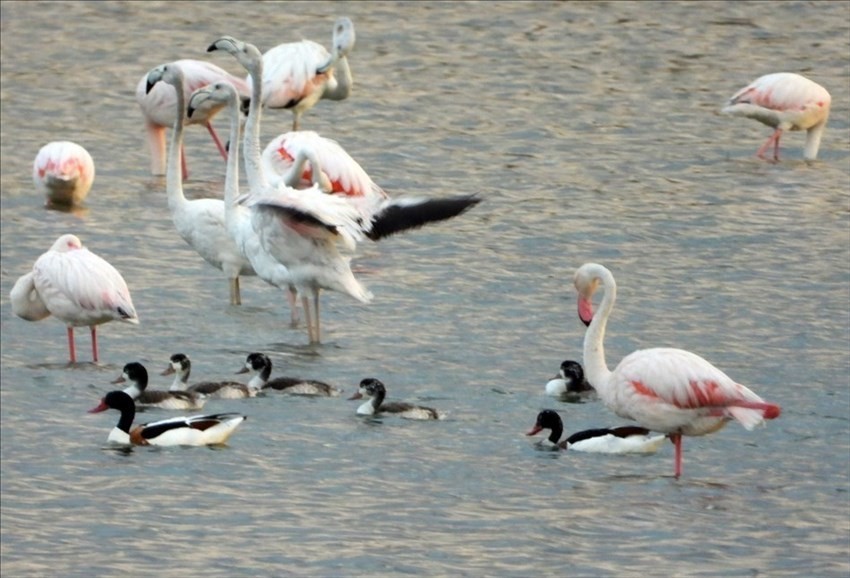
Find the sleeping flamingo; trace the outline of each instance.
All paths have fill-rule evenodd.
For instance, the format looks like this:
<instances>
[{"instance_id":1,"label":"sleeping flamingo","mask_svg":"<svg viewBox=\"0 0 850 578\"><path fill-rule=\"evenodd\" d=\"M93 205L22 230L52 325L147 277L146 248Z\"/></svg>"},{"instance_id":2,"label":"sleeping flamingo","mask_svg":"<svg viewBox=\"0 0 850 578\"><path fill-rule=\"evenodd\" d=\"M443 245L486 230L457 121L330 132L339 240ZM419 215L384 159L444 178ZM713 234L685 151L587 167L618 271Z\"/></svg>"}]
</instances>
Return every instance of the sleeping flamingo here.
<instances>
[{"instance_id":1,"label":"sleeping flamingo","mask_svg":"<svg viewBox=\"0 0 850 578\"><path fill-rule=\"evenodd\" d=\"M308 338L312 345L320 342L320 322L319 295L322 288L347 294L363 303L371 302L372 295L352 274L349 256L344 256L340 250L352 252L363 235L361 218L356 209L344 200L334 195L327 195L317 187L300 190L278 184L272 185L263 170L260 154L261 82L263 75L263 59L257 47L226 35L210 45L208 51L222 50L233 55L255 80L245 130L243 146L247 176L250 192L242 203L252 211L252 225L260 238L263 248L288 269L292 282L302 299L307 325ZM311 296L313 303L312 312L309 301Z\"/></svg>"},{"instance_id":2,"label":"sleeping flamingo","mask_svg":"<svg viewBox=\"0 0 850 578\"><path fill-rule=\"evenodd\" d=\"M147 138L151 155L151 175L162 175L166 174L166 129L173 126L176 113L177 96L172 86L161 83L148 92L147 73L139 81L136 88L136 100L144 115ZM243 79L235 77L217 65L199 60L184 59L176 61L183 72L184 86L184 94L189 94L201 87L220 80L227 80L235 86L242 96L247 97L250 89ZM199 111L192 119L184 118L186 124L199 124L206 127L220 153L226 161L227 152L211 123L212 119L217 111L210 111L209 115ZM188 175L185 154L181 144L181 166L184 180Z\"/></svg>"},{"instance_id":3,"label":"sleeping flamingo","mask_svg":"<svg viewBox=\"0 0 850 578\"><path fill-rule=\"evenodd\" d=\"M159 66L150 71L146 79L148 91L153 92L158 84L166 83L174 87L178 107L183 113L177 114L177 108L171 109L174 113L174 125L172 141L169 150L166 183L168 204L175 227L181 237L209 264L224 272L228 279L231 305L241 305L239 275L247 276L256 274L247 258L245 258L227 231L225 223L225 203L220 199L207 198L187 200L183 192L181 172L177 167L183 144L184 115L186 109L183 88L185 84L180 61Z\"/></svg>"},{"instance_id":4,"label":"sleeping flamingo","mask_svg":"<svg viewBox=\"0 0 850 578\"><path fill-rule=\"evenodd\" d=\"M10 299L14 314L24 319L35 322L53 314L67 325L68 343L71 363L77 363L73 327L90 326L93 361L98 362L96 326L114 320L119 320L134 324L139 322L127 285L120 273L109 263L83 246L79 238L71 234L65 234L58 238L51 248L37 259L31 272L18 279L11 292Z\"/></svg>"},{"instance_id":5,"label":"sleeping flamingo","mask_svg":"<svg viewBox=\"0 0 850 578\"><path fill-rule=\"evenodd\" d=\"M47 206L58 205L62 206L77 205L85 199L92 185L95 175L95 169L93 159L87 150L79 144L69 141L53 141L43 146L39 151L34 161L33 168L33 180L37 191L47 197Z\"/></svg>"},{"instance_id":6,"label":"sleeping flamingo","mask_svg":"<svg viewBox=\"0 0 850 578\"><path fill-rule=\"evenodd\" d=\"M363 235L375 241L396 233L420 227L426 224L449 219L458 215L480 202L480 198L470 195L462 195L445 198L403 197L391 197L373 181L357 161L338 143L313 131L291 131L278 136L267 145L262 155L263 169L273 183L281 181L284 185L299 188L317 185L326 193L336 194L345 198L357 208L363 221Z\"/></svg>"},{"instance_id":7,"label":"sleeping flamingo","mask_svg":"<svg viewBox=\"0 0 850 578\"><path fill-rule=\"evenodd\" d=\"M774 132L757 151L757 157L764 159L765 153L773 143L774 149L773 161L779 161L779 141L784 131L807 130L807 136L804 151L804 159L815 161L830 111L831 97L828 91L820 85L800 75L792 73L774 73L760 77L733 95L722 112L754 119L768 126L775 128Z\"/></svg>"},{"instance_id":8,"label":"sleeping flamingo","mask_svg":"<svg viewBox=\"0 0 850 578\"><path fill-rule=\"evenodd\" d=\"M293 113L292 130L298 130L301 116L321 99L342 100L349 96L353 82L347 56L353 48L356 40L353 23L346 17L340 17L334 24L331 53L315 41L305 40L281 44L267 51L263 56L265 72L262 82L263 105L272 109L291 109ZM250 76L245 80L252 87L252 80Z\"/></svg>"},{"instance_id":9,"label":"sleeping flamingo","mask_svg":"<svg viewBox=\"0 0 850 578\"><path fill-rule=\"evenodd\" d=\"M594 263L586 263L575 272L574 282L578 295L579 318L588 326L584 341L584 367L589 381L607 407L621 417L634 420L647 429L667 434L675 446L674 477L680 477L682 470L682 435L699 436L717 431L733 418L749 430L769 419L777 418L781 411L778 405L767 402L744 386L740 385L700 356L685 350L670 348L655 348L636 351L627 356L611 372L606 365L603 344L606 325L616 299L616 284L612 273L604 266ZM591 297L601 284L604 292L598 313L594 315Z\"/></svg>"}]
</instances>

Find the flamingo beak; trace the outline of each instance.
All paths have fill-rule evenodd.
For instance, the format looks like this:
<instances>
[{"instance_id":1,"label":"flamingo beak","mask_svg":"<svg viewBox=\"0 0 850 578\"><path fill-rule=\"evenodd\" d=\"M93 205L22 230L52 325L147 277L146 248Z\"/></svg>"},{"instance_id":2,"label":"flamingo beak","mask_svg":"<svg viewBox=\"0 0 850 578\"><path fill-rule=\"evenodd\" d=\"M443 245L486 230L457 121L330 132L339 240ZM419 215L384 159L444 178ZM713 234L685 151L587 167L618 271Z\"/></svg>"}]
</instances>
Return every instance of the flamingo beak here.
<instances>
[{"instance_id":1,"label":"flamingo beak","mask_svg":"<svg viewBox=\"0 0 850 578\"><path fill-rule=\"evenodd\" d=\"M584 296L580 295L578 299L578 312L580 320L587 326L589 326L593 318L593 306L591 300Z\"/></svg>"}]
</instances>

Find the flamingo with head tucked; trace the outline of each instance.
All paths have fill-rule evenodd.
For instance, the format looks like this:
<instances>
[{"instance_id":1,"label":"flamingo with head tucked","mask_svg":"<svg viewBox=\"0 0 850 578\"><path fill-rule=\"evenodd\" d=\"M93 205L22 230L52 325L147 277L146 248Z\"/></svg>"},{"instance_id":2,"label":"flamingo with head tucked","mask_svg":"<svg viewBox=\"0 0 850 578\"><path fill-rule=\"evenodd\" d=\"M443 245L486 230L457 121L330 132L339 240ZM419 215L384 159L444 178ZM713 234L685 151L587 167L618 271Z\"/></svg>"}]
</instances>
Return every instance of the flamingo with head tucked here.
<instances>
[{"instance_id":1,"label":"flamingo with head tucked","mask_svg":"<svg viewBox=\"0 0 850 578\"><path fill-rule=\"evenodd\" d=\"M621 417L634 420L649 430L666 433L675 445L674 474L678 478L682 471L682 436L699 436L716 432L733 419L750 429L780 415L780 406L766 401L744 386L736 382L700 356L685 350L670 348L655 348L635 351L621 360L613 371L609 370L605 361L603 342L607 321L616 299L616 284L612 273L604 266L594 263L586 263L575 272L574 282L578 295L579 318L588 326L584 341L584 367L587 378L607 407ZM601 286L604 293L597 314L593 312L592 295Z\"/></svg>"},{"instance_id":2,"label":"flamingo with head tucked","mask_svg":"<svg viewBox=\"0 0 850 578\"><path fill-rule=\"evenodd\" d=\"M178 100L173 86L165 83L158 84L151 89L148 88L147 73L139 81L136 88L136 98L145 119L146 134L151 156L151 175L162 175L166 174L166 129L173 126ZM176 61L183 73L183 92L188 95L200 87L222 80L227 80L235 86L242 96L247 98L250 89L244 80L230 74L222 68L214 64L199 60L184 59ZM212 120L218 110L198 111L191 119L186 117L184 108L184 120L186 124L193 125L199 124L206 127L222 157L227 160L227 152L225 148L212 125ZM181 143L180 158L183 179L187 178L188 174L184 150Z\"/></svg>"},{"instance_id":3,"label":"flamingo with head tucked","mask_svg":"<svg viewBox=\"0 0 850 578\"><path fill-rule=\"evenodd\" d=\"M722 112L736 116L751 118L775 129L773 133L757 151L757 156L762 159L772 144L774 148L773 161L779 161L779 141L784 131L807 130L807 136L804 151L804 157L807 161L816 159L822 136L830 113L831 96L825 88L805 77L792 73L774 73L760 77L733 95Z\"/></svg>"},{"instance_id":4,"label":"flamingo with head tucked","mask_svg":"<svg viewBox=\"0 0 850 578\"><path fill-rule=\"evenodd\" d=\"M92 157L84 147L71 141L54 141L42 146L33 163L33 180L37 191L46 196L48 206L55 205L64 206L77 205L85 199L92 185L95 175L95 167Z\"/></svg>"},{"instance_id":5,"label":"flamingo with head tucked","mask_svg":"<svg viewBox=\"0 0 850 578\"><path fill-rule=\"evenodd\" d=\"M49 250L37 259L31 272L18 279L11 292L10 297L13 312L21 318L31 321L37 321L53 315L65 323L67 328L70 362L76 363L74 327L90 326L93 361L98 363L98 354L96 330L97 325L116 320L135 324L139 322L127 285L120 273L109 263L83 246L79 238L71 234L65 234L58 238Z\"/></svg>"},{"instance_id":6,"label":"flamingo with head tucked","mask_svg":"<svg viewBox=\"0 0 850 578\"><path fill-rule=\"evenodd\" d=\"M349 96L353 82L347 57L354 46L356 38L352 21L346 17L340 17L334 24L331 53L315 41L305 40L281 44L267 51L263 56L265 73L262 80L262 91L263 105L272 109L290 109L293 113L293 130L299 130L301 116L321 99L342 100ZM253 81L250 75L246 80L250 87Z\"/></svg>"}]
</instances>

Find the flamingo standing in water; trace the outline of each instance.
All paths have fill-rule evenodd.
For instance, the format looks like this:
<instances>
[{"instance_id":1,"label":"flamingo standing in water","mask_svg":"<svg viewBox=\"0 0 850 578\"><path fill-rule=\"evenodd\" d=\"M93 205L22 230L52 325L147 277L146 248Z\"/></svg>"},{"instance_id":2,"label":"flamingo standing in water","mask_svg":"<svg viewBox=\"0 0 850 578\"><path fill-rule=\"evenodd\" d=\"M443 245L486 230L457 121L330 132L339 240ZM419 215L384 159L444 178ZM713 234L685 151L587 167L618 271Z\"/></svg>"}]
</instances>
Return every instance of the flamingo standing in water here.
<instances>
[{"instance_id":1,"label":"flamingo standing in water","mask_svg":"<svg viewBox=\"0 0 850 578\"><path fill-rule=\"evenodd\" d=\"M760 77L733 95L722 112L736 116L741 116L754 119L768 126L775 128L774 132L757 151L757 156L763 160L772 143L774 147L773 161L779 161L779 141L784 131L807 130L807 136L804 151L804 159L815 160L819 149L820 143L830 112L831 96L825 88L805 77L792 73L774 73Z\"/></svg>"},{"instance_id":2,"label":"flamingo standing in water","mask_svg":"<svg viewBox=\"0 0 850 578\"><path fill-rule=\"evenodd\" d=\"M301 295L307 323L308 338L311 344L320 342L320 324L319 295L321 288L345 293L364 303L370 302L373 296L352 274L349 257L339 251L353 251L363 234L361 218L356 209L344 200L334 195L327 195L317 187L300 190L285 186L271 184L263 169L260 154L260 122L262 102L263 57L256 47L226 35L210 45L208 51L222 50L231 54L242 64L254 80L243 144L247 177L250 192L244 204L252 210L252 223L264 249L288 269L293 284ZM312 313L308 297L313 297Z\"/></svg>"},{"instance_id":3,"label":"flamingo standing in water","mask_svg":"<svg viewBox=\"0 0 850 578\"><path fill-rule=\"evenodd\" d=\"M349 96L353 82L347 56L353 48L356 40L353 23L348 17L341 17L333 24L332 53L316 42L309 40L281 44L267 51L263 56L265 74L261 82L264 106L273 109L291 109L293 113L292 130L299 130L300 117L321 99L342 100ZM250 88L253 82L250 75L246 80Z\"/></svg>"},{"instance_id":4,"label":"flamingo standing in water","mask_svg":"<svg viewBox=\"0 0 850 578\"><path fill-rule=\"evenodd\" d=\"M120 273L109 263L83 246L79 238L71 234L65 234L58 238L51 248L37 259L31 272L18 279L11 292L10 299L14 313L25 320L36 321L54 315L66 324L71 364L77 362L73 327L90 326L93 361L98 362L96 326L114 320L119 320L134 324L139 322L127 285Z\"/></svg>"},{"instance_id":5,"label":"flamingo standing in water","mask_svg":"<svg viewBox=\"0 0 850 578\"><path fill-rule=\"evenodd\" d=\"M173 126L176 113L177 97L175 90L167 84L156 85L153 90L148 90L147 73L139 81L136 88L136 99L144 115L147 138L151 155L151 175L162 175L166 174L166 129ZM246 97L251 90L243 79L233 76L217 65L204 61L189 59L175 61L183 72L183 86L184 94L190 94L195 90L208 84L223 80L233 83L242 96ZM217 111L198 111L193 119L183 118L187 124L199 124L206 127L223 158L227 160L227 152L211 123L212 119ZM181 143L181 166L184 180L188 175L185 154Z\"/></svg>"},{"instance_id":6,"label":"flamingo standing in water","mask_svg":"<svg viewBox=\"0 0 850 578\"><path fill-rule=\"evenodd\" d=\"M69 141L53 141L43 146L39 151L34 161L33 168L33 180L37 191L46 196L48 206L55 205L66 206L79 204L85 199L92 185L95 175L95 168L93 160L88 151L79 144Z\"/></svg>"},{"instance_id":7,"label":"flamingo standing in water","mask_svg":"<svg viewBox=\"0 0 850 578\"><path fill-rule=\"evenodd\" d=\"M174 115L174 127L171 145L169 150L166 183L168 203L174 224L181 237L207 262L225 273L228 279L231 305L241 305L239 275L256 275L249 261L238 248L228 232L225 223L225 203L220 199L210 198L187 200L183 192L181 172L178 165L183 144L183 134L185 107L184 91L185 82L180 61L159 66L150 71L147 77L147 89L152 92L159 83L170 84L175 90L177 108L173 109Z\"/></svg>"},{"instance_id":8,"label":"flamingo standing in water","mask_svg":"<svg viewBox=\"0 0 850 578\"><path fill-rule=\"evenodd\" d=\"M391 197L373 181L357 161L338 143L313 131L291 131L276 137L264 149L262 157L264 171L273 183L280 182L289 187L301 188L313 185L319 186L325 193L336 194L345 198L357 208L363 222L363 235L375 241L396 233L420 227L426 224L449 219L458 215L480 202L480 198L473 195L462 195L445 198L403 197Z\"/></svg>"},{"instance_id":9,"label":"flamingo standing in water","mask_svg":"<svg viewBox=\"0 0 850 578\"><path fill-rule=\"evenodd\" d=\"M674 474L678 479L682 471L682 435L699 436L717 431L733 418L749 430L769 419L777 418L781 411L778 405L767 402L744 386L740 385L700 356L685 350L670 348L655 348L636 351L625 357L612 372L605 362L603 342L607 321L616 299L616 284L612 273L604 266L594 263L586 263L575 272L574 282L578 295L579 318L588 326L584 341L584 367L589 381L607 407L621 417L634 420L647 429L668 434L675 446ZM594 316L592 296L601 284L604 292L598 313Z\"/></svg>"},{"instance_id":10,"label":"flamingo standing in water","mask_svg":"<svg viewBox=\"0 0 850 578\"><path fill-rule=\"evenodd\" d=\"M227 163L224 197L225 226L228 233L238 249L249 262L259 277L271 285L286 290L291 312L291 325L295 327L298 323L297 300L297 290L293 284L289 270L265 250L259 237L253 227L251 209L235 201L239 196L239 146L232 146ZM240 120L238 95L234 86L225 80L196 90L190 98L187 109L189 116L193 116L196 109L205 107L209 108L230 106L231 116L229 143L239 143Z\"/></svg>"}]
</instances>

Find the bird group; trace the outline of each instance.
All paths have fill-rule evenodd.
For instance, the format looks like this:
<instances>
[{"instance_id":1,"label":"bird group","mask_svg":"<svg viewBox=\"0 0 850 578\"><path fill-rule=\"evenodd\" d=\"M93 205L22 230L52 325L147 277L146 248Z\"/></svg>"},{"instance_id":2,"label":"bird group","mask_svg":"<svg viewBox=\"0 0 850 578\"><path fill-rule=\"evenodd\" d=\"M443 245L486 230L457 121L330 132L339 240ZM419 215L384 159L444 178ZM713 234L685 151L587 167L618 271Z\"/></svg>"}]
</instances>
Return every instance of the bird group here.
<instances>
[{"instance_id":1,"label":"bird group","mask_svg":"<svg viewBox=\"0 0 850 578\"><path fill-rule=\"evenodd\" d=\"M338 142L299 127L304 114L322 100L348 99L353 83L348 58L356 42L352 20L340 17L334 24L331 51L309 40L281 44L263 53L253 44L225 35L211 43L206 51L229 53L248 73L242 80L212 63L188 58L153 67L136 85L136 99L144 115L153 175L165 174L168 207L178 235L209 264L223 271L229 283L230 305L241 305L240 276L256 276L286 294L292 325L300 324L299 299L310 344L321 343L319 296L322 289L340 292L366 304L374 298L355 276L349 264L359 244L458 216L481 201L476 195L436 199L392 197L376 184ZM643 349L627 356L611 371L606 365L603 344L606 327L617 294L614 276L605 266L590 262L577 269L574 279L580 320L586 325L582 364L565 360L558 377L546 384L546 393L563 399L596 396L613 412L640 425L582 431L562 441L563 424L556 411L542 410L528 436L548 428L553 447L612 452L628 443L626 451L653 452L666 437L675 445L674 475L681 476L682 437L712 434L734 419L748 429L779 416L781 411L694 353L674 348ZM120 380L133 382L127 389L109 392L92 412L117 408L122 417L108 439L126 444L223 444L245 417L240 414L215 414L163 420L131 428L137 404L171 402L173 407L200 408L208 397L252 397L265 389L324 396L339 395L339 390L327 384L289 378L270 380L271 362L263 353L250 354L243 370L256 372L250 382L210 382L189 386L190 362L184 354L175 354L164 374L175 374L170 392L147 392L147 371L138 363L126 365ZM139 324L127 285L113 266L84 247L77 236L63 234L11 291L12 310L25 320L37 321L52 315L66 323L71 363L77 362L73 327L90 326L93 361L98 362L96 326L113 319ZM772 161L779 161L779 138L787 131L807 130L804 159L816 159L832 101L826 89L797 73L776 73L762 76L733 95L722 112L754 119L776 129L756 153L762 159L773 146ZM94 164L84 147L60 140L44 146L35 159L32 178L50 206L79 204L85 199L94 179ZM187 199L182 190L188 171L183 145L184 126L204 125L227 163L223 199ZM366 378L351 399L369 398L356 411L362 415L393 413L416 419L437 419L441 416L432 408L385 401L386 388L378 379ZM263 108L292 110L292 129L261 147L260 125ZM230 116L229 148L222 144L211 120L225 108ZM240 141L249 191L239 192ZM603 294L598 313L593 310L592 296L601 287ZM173 126L171 142L166 153L166 129Z\"/></svg>"}]
</instances>

